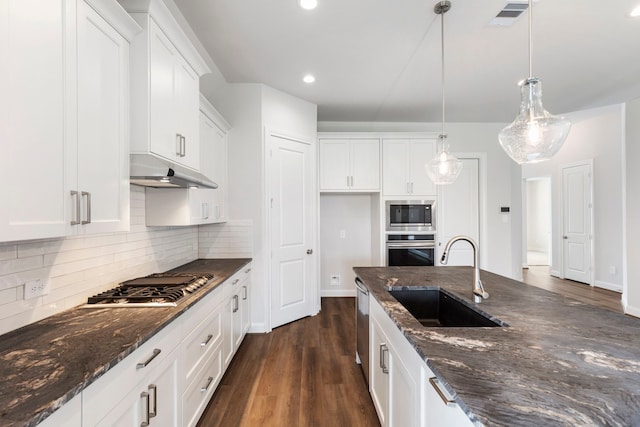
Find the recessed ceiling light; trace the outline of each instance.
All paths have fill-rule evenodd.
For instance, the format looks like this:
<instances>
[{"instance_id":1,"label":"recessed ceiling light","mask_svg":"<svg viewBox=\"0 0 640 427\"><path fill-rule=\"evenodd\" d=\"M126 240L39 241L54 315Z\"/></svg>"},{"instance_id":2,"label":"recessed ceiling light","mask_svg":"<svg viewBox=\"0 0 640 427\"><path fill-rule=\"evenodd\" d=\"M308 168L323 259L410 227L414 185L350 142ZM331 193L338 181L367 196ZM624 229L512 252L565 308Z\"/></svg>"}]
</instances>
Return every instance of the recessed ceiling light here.
<instances>
[{"instance_id":1,"label":"recessed ceiling light","mask_svg":"<svg viewBox=\"0 0 640 427\"><path fill-rule=\"evenodd\" d=\"M318 4L317 0L298 0L298 2L299 6L306 10L312 10L316 8Z\"/></svg>"},{"instance_id":2,"label":"recessed ceiling light","mask_svg":"<svg viewBox=\"0 0 640 427\"><path fill-rule=\"evenodd\" d=\"M308 84L315 82L315 77L313 75L309 74L308 74L303 77L303 81Z\"/></svg>"},{"instance_id":3,"label":"recessed ceiling light","mask_svg":"<svg viewBox=\"0 0 640 427\"><path fill-rule=\"evenodd\" d=\"M636 6L630 13L630 16L633 17L640 17L640 6Z\"/></svg>"}]
</instances>

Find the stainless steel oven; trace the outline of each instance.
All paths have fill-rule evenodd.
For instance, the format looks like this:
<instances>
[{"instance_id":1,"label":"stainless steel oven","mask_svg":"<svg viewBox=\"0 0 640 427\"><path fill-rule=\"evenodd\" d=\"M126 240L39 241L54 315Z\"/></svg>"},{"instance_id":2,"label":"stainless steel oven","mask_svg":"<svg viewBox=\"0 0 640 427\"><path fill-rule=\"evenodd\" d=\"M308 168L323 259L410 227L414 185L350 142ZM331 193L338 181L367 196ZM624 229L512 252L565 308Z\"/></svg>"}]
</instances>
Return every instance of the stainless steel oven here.
<instances>
[{"instance_id":1,"label":"stainless steel oven","mask_svg":"<svg viewBox=\"0 0 640 427\"><path fill-rule=\"evenodd\" d=\"M422 232L435 230L435 202L431 200L394 200L385 202L386 232Z\"/></svg>"},{"instance_id":2,"label":"stainless steel oven","mask_svg":"<svg viewBox=\"0 0 640 427\"><path fill-rule=\"evenodd\" d=\"M435 234L408 234L387 234L386 247L386 257L388 266L435 266Z\"/></svg>"}]
</instances>

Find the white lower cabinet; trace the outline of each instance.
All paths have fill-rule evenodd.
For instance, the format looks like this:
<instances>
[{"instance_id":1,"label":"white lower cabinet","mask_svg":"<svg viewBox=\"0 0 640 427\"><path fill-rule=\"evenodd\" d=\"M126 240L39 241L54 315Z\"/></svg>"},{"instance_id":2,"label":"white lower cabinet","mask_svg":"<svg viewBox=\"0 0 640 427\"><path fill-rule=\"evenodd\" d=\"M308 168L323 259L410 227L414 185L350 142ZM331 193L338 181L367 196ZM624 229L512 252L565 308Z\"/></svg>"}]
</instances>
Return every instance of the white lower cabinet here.
<instances>
[{"instance_id":1,"label":"white lower cabinet","mask_svg":"<svg viewBox=\"0 0 640 427\"><path fill-rule=\"evenodd\" d=\"M195 426L220 382L225 371L248 329L249 289L251 265L248 264L203 298L196 304L102 376L82 392L81 410L74 411L73 400L48 418L57 420L58 411L69 415L69 422L48 424L46 419L42 425L135 427Z\"/></svg>"},{"instance_id":2,"label":"white lower cabinet","mask_svg":"<svg viewBox=\"0 0 640 427\"><path fill-rule=\"evenodd\" d=\"M384 311L375 298L370 298L370 392L382 426L387 427L410 427L414 426L433 427L443 426L450 427L464 427L473 425L458 405L452 402L445 403L429 380L435 377L423 360Z\"/></svg>"},{"instance_id":3,"label":"white lower cabinet","mask_svg":"<svg viewBox=\"0 0 640 427\"><path fill-rule=\"evenodd\" d=\"M64 406L55 412L38 425L38 427L82 427L82 400L81 395L77 395L72 399L63 405Z\"/></svg>"}]
</instances>

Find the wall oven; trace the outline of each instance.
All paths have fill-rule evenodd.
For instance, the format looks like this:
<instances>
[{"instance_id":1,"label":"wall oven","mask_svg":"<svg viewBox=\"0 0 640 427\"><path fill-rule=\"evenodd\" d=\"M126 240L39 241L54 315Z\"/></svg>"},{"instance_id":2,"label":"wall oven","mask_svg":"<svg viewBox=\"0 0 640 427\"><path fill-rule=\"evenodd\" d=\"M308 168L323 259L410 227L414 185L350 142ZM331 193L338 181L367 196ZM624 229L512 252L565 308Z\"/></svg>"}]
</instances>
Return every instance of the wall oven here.
<instances>
[{"instance_id":1,"label":"wall oven","mask_svg":"<svg viewBox=\"0 0 640 427\"><path fill-rule=\"evenodd\" d=\"M388 201L385 203L386 217L386 232L418 232L431 231L435 230L435 202L431 200L409 200L399 201Z\"/></svg>"},{"instance_id":2,"label":"wall oven","mask_svg":"<svg viewBox=\"0 0 640 427\"><path fill-rule=\"evenodd\" d=\"M386 247L386 257L388 266L435 266L435 234L387 234Z\"/></svg>"}]
</instances>

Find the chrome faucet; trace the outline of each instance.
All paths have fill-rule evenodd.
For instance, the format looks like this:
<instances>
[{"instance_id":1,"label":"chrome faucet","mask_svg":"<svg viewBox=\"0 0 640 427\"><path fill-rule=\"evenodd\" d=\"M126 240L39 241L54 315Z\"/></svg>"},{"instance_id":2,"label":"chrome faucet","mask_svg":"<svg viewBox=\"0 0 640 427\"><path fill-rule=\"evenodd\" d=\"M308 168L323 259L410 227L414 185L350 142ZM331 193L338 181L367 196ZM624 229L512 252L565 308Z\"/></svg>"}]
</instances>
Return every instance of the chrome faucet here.
<instances>
[{"instance_id":1,"label":"chrome faucet","mask_svg":"<svg viewBox=\"0 0 640 427\"><path fill-rule=\"evenodd\" d=\"M477 243L470 237L461 235L457 235L450 239L445 246L441 259L441 264L447 265L448 255L452 245L456 242L461 240L466 241L472 246L474 255L474 262L473 287L474 303L481 303L483 299L489 298L489 294L485 291L480 277L479 264L479 253Z\"/></svg>"}]
</instances>

